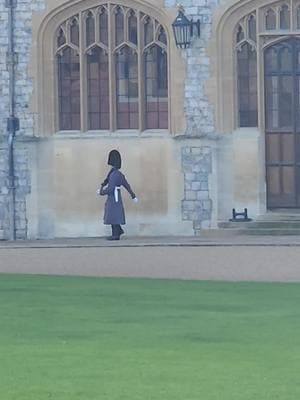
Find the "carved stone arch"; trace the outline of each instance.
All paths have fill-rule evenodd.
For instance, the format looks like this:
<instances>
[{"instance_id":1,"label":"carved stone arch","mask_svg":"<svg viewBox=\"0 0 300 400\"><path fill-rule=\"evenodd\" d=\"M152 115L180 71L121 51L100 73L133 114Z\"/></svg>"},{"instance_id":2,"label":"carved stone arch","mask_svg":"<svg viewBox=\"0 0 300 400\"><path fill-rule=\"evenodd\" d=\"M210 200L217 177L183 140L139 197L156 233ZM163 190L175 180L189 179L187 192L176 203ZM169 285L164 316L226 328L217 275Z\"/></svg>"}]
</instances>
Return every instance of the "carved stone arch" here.
<instances>
[{"instance_id":1,"label":"carved stone arch","mask_svg":"<svg viewBox=\"0 0 300 400\"><path fill-rule=\"evenodd\" d=\"M286 35L288 36L274 37L265 37L261 44L261 48L264 52L268 47L270 47L276 44L286 40L290 36ZM300 39L300 34L292 37L294 37Z\"/></svg>"},{"instance_id":2,"label":"carved stone arch","mask_svg":"<svg viewBox=\"0 0 300 400\"><path fill-rule=\"evenodd\" d=\"M236 111L237 105L235 80L234 79L236 60L235 62L234 51L228 51L229 48L234 49L233 45L235 37L234 27L247 16L254 14L259 10L260 15L256 15L257 21L261 30L261 13L263 9L274 7L274 3L279 3L269 0L246 0L242 2L237 0L229 0L226 4L217 11L213 24L213 29L214 35L210 44L215 45L214 51L211 47L211 52L216 51L216 58L212 59L212 65L213 71L212 76L215 76L217 81L217 94L215 98L217 122L218 129L222 132L230 132L237 127L237 116ZM259 109L263 109L262 98L259 103ZM263 124L262 117L259 119L261 128Z\"/></svg>"},{"instance_id":3,"label":"carved stone arch","mask_svg":"<svg viewBox=\"0 0 300 400\"><path fill-rule=\"evenodd\" d=\"M41 136L46 136L55 133L57 129L57 109L55 93L57 86L55 61L53 57L57 47L57 37L53 34L56 30L63 22L87 9L99 10L100 7L111 7L116 3L109 0L105 1L93 0L78 0L72 1L57 0L59 5L55 7L49 6L47 10L36 18L39 22L36 26L34 33L37 44L37 57L31 62L30 69L33 75L35 70L37 78L34 82L33 111L38 118L36 128L37 134ZM171 29L171 24L172 20L169 14L165 10L153 5L149 2L144 0L119 0L117 4L125 9L129 8L135 10L142 14L148 15L163 26L167 38L168 48L176 49ZM169 106L170 114L173 106L178 110L173 123L170 117L169 127L172 132L174 127L183 125L183 111L180 113L181 106L180 106L183 93L183 85L174 69L174 74L168 71L168 80L170 83L170 88L169 92L170 102ZM184 62L178 54L174 52L175 63L180 65L180 71L182 71ZM174 91L178 96L170 96L172 82L177 82ZM47 92L47 96L43 95Z\"/></svg>"}]
</instances>

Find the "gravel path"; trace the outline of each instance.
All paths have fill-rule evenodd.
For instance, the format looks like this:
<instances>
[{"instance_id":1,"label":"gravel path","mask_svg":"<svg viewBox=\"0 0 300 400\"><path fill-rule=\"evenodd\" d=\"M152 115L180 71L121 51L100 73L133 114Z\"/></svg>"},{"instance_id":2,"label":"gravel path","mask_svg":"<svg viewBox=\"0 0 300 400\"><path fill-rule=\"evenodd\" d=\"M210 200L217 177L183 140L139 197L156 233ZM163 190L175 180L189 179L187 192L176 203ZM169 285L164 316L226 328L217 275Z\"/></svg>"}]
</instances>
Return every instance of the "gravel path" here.
<instances>
[{"instance_id":1,"label":"gravel path","mask_svg":"<svg viewBox=\"0 0 300 400\"><path fill-rule=\"evenodd\" d=\"M174 241L165 242L160 245L145 241L135 245L129 241L113 245L93 240L87 241L72 240L44 242L26 242L14 243L2 242L0 246L0 273L20 273L111 277L135 277L188 279L201 280L248 281L259 281L300 282L300 247L298 243L293 244L281 242L260 244L256 243L233 243L197 242L174 243Z\"/></svg>"}]
</instances>

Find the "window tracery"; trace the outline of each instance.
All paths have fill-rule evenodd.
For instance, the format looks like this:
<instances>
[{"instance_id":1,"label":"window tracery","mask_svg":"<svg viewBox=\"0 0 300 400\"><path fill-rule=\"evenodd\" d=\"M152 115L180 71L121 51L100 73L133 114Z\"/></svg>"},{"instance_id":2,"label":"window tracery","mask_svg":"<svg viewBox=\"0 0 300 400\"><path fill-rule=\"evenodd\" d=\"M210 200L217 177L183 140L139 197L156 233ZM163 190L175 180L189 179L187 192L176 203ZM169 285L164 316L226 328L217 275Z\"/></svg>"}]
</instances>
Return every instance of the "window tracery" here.
<instances>
[{"instance_id":1,"label":"window tracery","mask_svg":"<svg viewBox=\"0 0 300 400\"><path fill-rule=\"evenodd\" d=\"M258 77L257 72L257 56L258 48L257 43L260 38L262 46L285 34L290 33L297 34L298 29L300 35L300 2L291 0L283 0L259 7L256 11L245 16L237 23L235 30L235 39L237 80L238 126L243 127L258 126L258 100L257 81ZM283 68L289 60L288 54L284 54L281 58ZM266 65L269 61L268 52L265 58Z\"/></svg>"},{"instance_id":2,"label":"window tracery","mask_svg":"<svg viewBox=\"0 0 300 400\"><path fill-rule=\"evenodd\" d=\"M82 130L84 126L87 130L143 129L168 129L168 42L165 29L156 19L138 10L109 2L98 7L82 11L78 14L70 18L58 27L56 38L56 53L58 76L58 90L59 130Z\"/></svg>"},{"instance_id":3,"label":"window tracery","mask_svg":"<svg viewBox=\"0 0 300 400\"><path fill-rule=\"evenodd\" d=\"M257 99L257 54L256 43L257 39L256 18L256 14L251 14L243 18L239 23L237 28L236 41L237 74L238 107L238 121L240 127L248 127L257 126L258 122ZM246 29L243 30L243 25Z\"/></svg>"}]
</instances>

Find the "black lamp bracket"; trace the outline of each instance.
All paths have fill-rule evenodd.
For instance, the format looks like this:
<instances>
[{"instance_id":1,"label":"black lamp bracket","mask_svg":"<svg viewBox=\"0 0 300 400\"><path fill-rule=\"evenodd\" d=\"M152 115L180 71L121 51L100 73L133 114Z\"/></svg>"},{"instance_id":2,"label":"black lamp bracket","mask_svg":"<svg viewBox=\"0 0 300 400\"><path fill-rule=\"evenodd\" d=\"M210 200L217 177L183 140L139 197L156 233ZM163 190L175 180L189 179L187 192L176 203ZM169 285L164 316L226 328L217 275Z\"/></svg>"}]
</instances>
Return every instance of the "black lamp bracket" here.
<instances>
[{"instance_id":1,"label":"black lamp bracket","mask_svg":"<svg viewBox=\"0 0 300 400\"><path fill-rule=\"evenodd\" d=\"M190 26L191 32L190 30L191 34L191 37L194 36L194 27L196 28L197 32L197 37L200 38L200 19L198 19L198 20L194 22L192 18L191 20L191 24Z\"/></svg>"}]
</instances>

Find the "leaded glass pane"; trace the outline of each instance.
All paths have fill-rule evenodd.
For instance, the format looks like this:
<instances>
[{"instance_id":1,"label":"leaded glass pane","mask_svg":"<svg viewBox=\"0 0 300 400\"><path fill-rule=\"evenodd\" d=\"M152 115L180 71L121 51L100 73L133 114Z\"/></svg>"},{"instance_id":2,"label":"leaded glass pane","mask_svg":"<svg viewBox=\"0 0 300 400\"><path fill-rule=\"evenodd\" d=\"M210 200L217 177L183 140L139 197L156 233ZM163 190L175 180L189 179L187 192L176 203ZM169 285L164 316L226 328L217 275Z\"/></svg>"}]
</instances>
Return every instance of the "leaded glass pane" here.
<instances>
[{"instance_id":1,"label":"leaded glass pane","mask_svg":"<svg viewBox=\"0 0 300 400\"><path fill-rule=\"evenodd\" d=\"M258 122L257 111L257 63L256 50L252 48L248 43L245 43L237 53L238 79L238 89L239 111L239 125L242 127L246 127L257 126Z\"/></svg>"},{"instance_id":2,"label":"leaded glass pane","mask_svg":"<svg viewBox=\"0 0 300 400\"><path fill-rule=\"evenodd\" d=\"M87 57L88 92L88 111L89 117L88 121L89 129L94 130L94 129L107 130L109 129L109 80L108 57L107 53L105 53L103 49L98 48L94 48Z\"/></svg>"},{"instance_id":3,"label":"leaded glass pane","mask_svg":"<svg viewBox=\"0 0 300 400\"><path fill-rule=\"evenodd\" d=\"M71 42L77 46L79 46L79 27L78 22L76 18L74 18L71 23L70 30L70 32Z\"/></svg>"},{"instance_id":4,"label":"leaded glass pane","mask_svg":"<svg viewBox=\"0 0 300 400\"><path fill-rule=\"evenodd\" d=\"M158 40L162 43L166 45L167 43L167 39L165 31L163 28L164 27L160 27L158 36Z\"/></svg>"},{"instance_id":5,"label":"leaded glass pane","mask_svg":"<svg viewBox=\"0 0 300 400\"><path fill-rule=\"evenodd\" d=\"M297 9L297 29L300 29L300 5Z\"/></svg>"},{"instance_id":6,"label":"leaded glass pane","mask_svg":"<svg viewBox=\"0 0 300 400\"><path fill-rule=\"evenodd\" d=\"M134 12L132 10L129 15L128 22L128 40L132 43L136 45L137 43L137 19Z\"/></svg>"},{"instance_id":7,"label":"leaded glass pane","mask_svg":"<svg viewBox=\"0 0 300 400\"><path fill-rule=\"evenodd\" d=\"M139 113L138 100L138 72L137 53L125 45L116 55L116 65L117 91L116 95L117 99L117 129L138 129L139 125L138 118Z\"/></svg>"},{"instance_id":8,"label":"leaded glass pane","mask_svg":"<svg viewBox=\"0 0 300 400\"><path fill-rule=\"evenodd\" d=\"M144 61L145 63L145 85L146 107L146 129L168 129L168 79L167 75L168 71L167 62L167 54L157 45L153 46L146 52Z\"/></svg>"},{"instance_id":9,"label":"leaded glass pane","mask_svg":"<svg viewBox=\"0 0 300 400\"><path fill-rule=\"evenodd\" d=\"M279 63L279 67L281 71L286 71L284 72L291 71L292 71L293 67L293 54L291 46L285 45L287 46L283 46L278 53Z\"/></svg>"},{"instance_id":10,"label":"leaded glass pane","mask_svg":"<svg viewBox=\"0 0 300 400\"><path fill-rule=\"evenodd\" d=\"M272 47L268 49L267 49L265 53L265 69L266 73L271 73L269 72L275 71L279 69L278 60L278 50L276 47Z\"/></svg>"},{"instance_id":11,"label":"leaded glass pane","mask_svg":"<svg viewBox=\"0 0 300 400\"><path fill-rule=\"evenodd\" d=\"M88 46L93 43L95 42L95 22L94 17L92 13L89 13L86 19L86 45Z\"/></svg>"},{"instance_id":12,"label":"leaded glass pane","mask_svg":"<svg viewBox=\"0 0 300 400\"><path fill-rule=\"evenodd\" d=\"M124 42L124 15L121 8L119 7L116 12L115 19L116 45L118 45Z\"/></svg>"},{"instance_id":13,"label":"leaded glass pane","mask_svg":"<svg viewBox=\"0 0 300 400\"><path fill-rule=\"evenodd\" d=\"M239 25L238 28L236 36L236 41L237 43L241 42L244 38L245 37L243 29L241 25Z\"/></svg>"},{"instance_id":14,"label":"leaded glass pane","mask_svg":"<svg viewBox=\"0 0 300 400\"><path fill-rule=\"evenodd\" d=\"M64 49L64 51L57 56L58 68L58 86L59 108L59 130L80 130L80 66L78 54L72 49L68 47Z\"/></svg>"},{"instance_id":15,"label":"leaded glass pane","mask_svg":"<svg viewBox=\"0 0 300 400\"><path fill-rule=\"evenodd\" d=\"M138 129L141 121L141 126L150 129L168 129L168 69L167 38L166 32L157 20L137 11L124 6L103 4L90 10L83 11L81 15L75 15L62 25L56 38L57 48L58 78L59 130L81 130L81 125L85 126L90 130L104 130L111 129L110 123L120 129ZM84 95L87 113L83 117L87 119L81 124L80 86L86 88ZM80 64L80 59L84 59L85 81L81 83ZM116 115L110 115L110 105L113 98L116 102ZM115 82L109 82L112 78L109 73L112 67L116 70L112 75ZM139 77L139 56L141 60L141 74ZM116 93L109 93L111 87L115 87ZM143 116L139 116L140 108L145 112ZM79 48L83 39L84 48ZM139 92L139 81L143 87ZM138 97L143 91L143 99ZM62 26L66 27L66 36ZM142 29L140 37L139 25ZM80 49L75 51L74 45ZM112 14L108 15L108 8ZM143 43L138 44L141 38ZM132 45L136 46L134 51Z\"/></svg>"},{"instance_id":16,"label":"leaded glass pane","mask_svg":"<svg viewBox=\"0 0 300 400\"><path fill-rule=\"evenodd\" d=\"M144 25L144 44L147 45L153 41L153 22L151 18L147 18Z\"/></svg>"},{"instance_id":17,"label":"leaded glass pane","mask_svg":"<svg viewBox=\"0 0 300 400\"><path fill-rule=\"evenodd\" d=\"M283 5L281 8L280 13L280 29L289 29L290 27L290 11L288 6L287 5Z\"/></svg>"},{"instance_id":18,"label":"leaded glass pane","mask_svg":"<svg viewBox=\"0 0 300 400\"><path fill-rule=\"evenodd\" d=\"M57 39L57 47L59 47L65 44L66 42L66 40L64 32L62 28L59 31L59 33Z\"/></svg>"},{"instance_id":19,"label":"leaded glass pane","mask_svg":"<svg viewBox=\"0 0 300 400\"><path fill-rule=\"evenodd\" d=\"M266 19L265 17L266 25L266 29L269 30L275 30L276 28L276 15L273 9L269 9L266 13Z\"/></svg>"},{"instance_id":20,"label":"leaded glass pane","mask_svg":"<svg viewBox=\"0 0 300 400\"><path fill-rule=\"evenodd\" d=\"M256 19L254 15L251 15L248 21L248 25L249 37L251 39L255 42L256 42Z\"/></svg>"},{"instance_id":21,"label":"leaded glass pane","mask_svg":"<svg viewBox=\"0 0 300 400\"><path fill-rule=\"evenodd\" d=\"M99 16L99 32L100 42L101 42L106 45L108 45L108 17L107 13L105 9L100 10L102 11Z\"/></svg>"}]
</instances>

